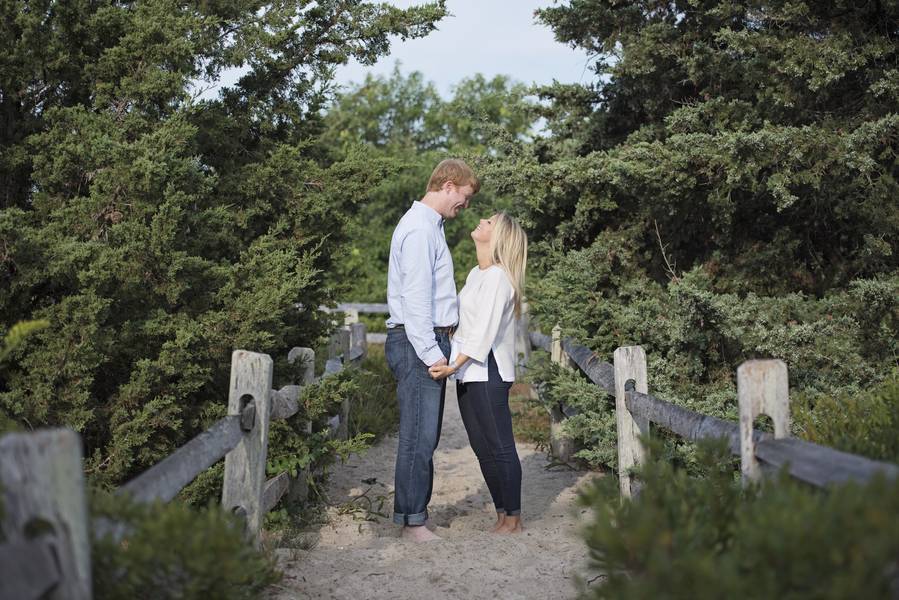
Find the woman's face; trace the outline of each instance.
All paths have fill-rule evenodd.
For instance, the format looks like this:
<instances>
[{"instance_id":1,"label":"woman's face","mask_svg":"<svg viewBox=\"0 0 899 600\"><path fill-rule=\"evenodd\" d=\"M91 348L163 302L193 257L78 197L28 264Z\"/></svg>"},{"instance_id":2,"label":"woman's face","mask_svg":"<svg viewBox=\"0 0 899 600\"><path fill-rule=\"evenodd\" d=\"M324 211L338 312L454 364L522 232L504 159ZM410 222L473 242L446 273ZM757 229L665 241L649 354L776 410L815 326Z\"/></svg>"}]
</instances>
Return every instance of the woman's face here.
<instances>
[{"instance_id":1,"label":"woman's face","mask_svg":"<svg viewBox=\"0 0 899 600\"><path fill-rule=\"evenodd\" d=\"M472 239L477 243L482 243L489 244L491 239L494 226L497 218L496 213L487 219L481 219L475 229L471 233Z\"/></svg>"}]
</instances>

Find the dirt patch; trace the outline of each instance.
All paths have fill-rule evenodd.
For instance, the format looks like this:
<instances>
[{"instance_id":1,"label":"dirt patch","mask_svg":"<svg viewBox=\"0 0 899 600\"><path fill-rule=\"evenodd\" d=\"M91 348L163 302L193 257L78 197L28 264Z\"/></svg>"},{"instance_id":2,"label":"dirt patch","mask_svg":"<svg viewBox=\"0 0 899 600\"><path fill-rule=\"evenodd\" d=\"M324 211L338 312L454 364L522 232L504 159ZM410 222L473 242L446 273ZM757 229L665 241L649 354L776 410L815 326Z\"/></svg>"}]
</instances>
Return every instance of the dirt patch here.
<instances>
[{"instance_id":1,"label":"dirt patch","mask_svg":"<svg viewBox=\"0 0 899 600\"><path fill-rule=\"evenodd\" d=\"M442 437L435 458L436 477L430 510L432 528L444 540L416 545L399 539L400 528L372 512L392 512L393 471L397 440L389 436L364 454L334 468L328 487L330 522L315 532L317 543L311 550L283 548L276 551L286 578L268 594L270 598L362 599L479 598L573 598L576 594L576 577L585 575L587 547L577 534L587 512L575 505L577 489L599 474L561 468L547 469L546 455L527 442L517 444L523 470L522 518L526 530L518 536L498 536L487 533L495 518L489 495L461 422L453 386L449 384Z\"/></svg>"}]
</instances>

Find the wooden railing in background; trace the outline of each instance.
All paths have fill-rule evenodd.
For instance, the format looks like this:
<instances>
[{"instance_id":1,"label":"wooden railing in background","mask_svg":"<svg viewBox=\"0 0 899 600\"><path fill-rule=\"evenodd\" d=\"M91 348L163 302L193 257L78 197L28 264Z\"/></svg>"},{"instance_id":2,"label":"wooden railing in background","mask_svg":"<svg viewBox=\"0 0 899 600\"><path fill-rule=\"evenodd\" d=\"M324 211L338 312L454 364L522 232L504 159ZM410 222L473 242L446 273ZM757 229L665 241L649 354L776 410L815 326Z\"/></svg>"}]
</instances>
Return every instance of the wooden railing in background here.
<instances>
[{"instance_id":1,"label":"wooden railing in background","mask_svg":"<svg viewBox=\"0 0 899 600\"><path fill-rule=\"evenodd\" d=\"M749 360L738 368L737 381L740 422L736 423L695 412L650 395L645 354L641 346L620 347L613 353L613 364L603 361L591 350L569 338L563 338L557 325L549 336L529 329L527 310L518 323L519 368L524 370L532 348L548 351L552 361L567 368L577 368L596 386L615 397L621 494L629 498L636 486L631 471L647 457L640 437L650 434L649 424L653 423L691 441L709 438L725 438L733 454L741 457L741 471L745 482L757 480L763 471L784 468L794 478L817 487L824 487L848 481L866 482L879 473L891 478L899 477L899 466L866 458L790 437L789 392L787 366L781 360ZM576 412L562 402L549 408L551 449L557 460L568 462L576 450L572 441L564 435L564 421ZM388 314L387 304L347 303L338 306L338 310L351 314ZM753 429L753 423L760 414L773 419L774 435Z\"/></svg>"},{"instance_id":2,"label":"wooden railing in background","mask_svg":"<svg viewBox=\"0 0 899 600\"><path fill-rule=\"evenodd\" d=\"M121 524L89 521L85 492L80 435L70 429L51 429L25 433L11 433L0 438L0 578L0 599L29 600L35 598L80 600L92 598L90 551L90 532L119 537L127 533ZM304 477L292 478L285 472L265 480L269 424L273 420L289 418L298 412L304 387L314 381L315 352L311 349L296 347L288 353L288 362L303 365L299 383L272 390L273 364L270 356L238 349L232 353L228 414L151 468L118 489L138 502L170 501L199 474L225 457L222 505L245 519L247 536L257 544L264 516L287 492L292 483L305 486ZM365 327L350 316L331 338L324 377L360 362L366 353ZM349 404L345 401L339 414L329 418L330 433L345 440L348 436Z\"/></svg>"},{"instance_id":3,"label":"wooden railing in background","mask_svg":"<svg viewBox=\"0 0 899 600\"><path fill-rule=\"evenodd\" d=\"M849 481L864 482L879 474L892 478L899 477L899 466L866 458L790 437L789 393L787 367L781 360L749 360L737 369L737 391L740 419L737 423L698 413L663 400L649 394L645 352L640 346L621 347L614 352L612 365L603 361L589 349L571 339L562 339L558 326L550 337L534 331L529 335L532 345L550 352L553 362L580 369L590 381L616 399L620 486L622 497L631 497L636 484L630 471L645 459L646 451L639 437L649 435L649 423L653 423L691 441L709 438L726 439L733 454L741 457L741 469L744 482L756 481L764 471L785 468L794 479L822 488ZM775 425L773 434L752 429L758 415L768 415Z\"/></svg>"},{"instance_id":4,"label":"wooden railing in background","mask_svg":"<svg viewBox=\"0 0 899 600\"><path fill-rule=\"evenodd\" d=\"M744 481L755 481L764 470L785 468L795 478L820 488L849 481L864 482L879 474L899 478L899 466L868 459L789 437L790 427L787 368L781 360L751 360L736 371L740 417L739 424L692 411L649 395L645 352L638 346L617 348L612 365L572 339L563 339L557 326L550 337L537 331L528 332L527 315L519 321L519 367L524 368L532 347L549 351L552 361L567 368L578 368L593 383L615 398L621 497L631 497L639 487L631 471L647 457L640 437L649 435L652 422L686 439L725 438L734 454L740 456ZM80 437L72 430L56 429L0 437L0 497L2 501L2 531L6 539L0 540L0 598L86 599L91 597L89 534L89 525L85 500ZM264 514L286 493L291 483L287 472L265 481L268 426L271 420L287 418L297 413L303 387L313 380L314 352L308 348L293 348L287 360L305 365L300 383L273 390L271 357L241 350L233 352L228 415L156 465L120 488L138 501L170 500L201 472L225 456L223 505L245 518L249 538L257 542ZM383 343L385 334L367 334L364 325L357 322L359 314L387 314L387 304L341 304L335 310L346 314L345 323L331 339L325 377L363 359L368 340ZM562 404L550 408L552 449L558 459L568 461L576 448L565 436L563 424L571 409ZM346 437L349 407L345 402L340 413L328 421L334 435ZM774 435L753 429L753 422L760 413L773 418Z\"/></svg>"}]
</instances>

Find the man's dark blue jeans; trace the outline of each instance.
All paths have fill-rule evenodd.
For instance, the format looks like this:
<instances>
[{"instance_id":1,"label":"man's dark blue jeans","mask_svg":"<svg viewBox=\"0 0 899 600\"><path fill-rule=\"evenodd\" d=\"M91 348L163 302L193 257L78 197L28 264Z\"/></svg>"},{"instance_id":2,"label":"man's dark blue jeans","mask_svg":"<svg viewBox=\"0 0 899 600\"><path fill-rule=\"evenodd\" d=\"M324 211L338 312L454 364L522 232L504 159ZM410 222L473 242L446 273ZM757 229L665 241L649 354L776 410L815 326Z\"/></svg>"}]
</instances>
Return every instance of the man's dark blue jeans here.
<instances>
[{"instance_id":1,"label":"man's dark blue jeans","mask_svg":"<svg viewBox=\"0 0 899 600\"><path fill-rule=\"evenodd\" d=\"M419 359L403 327L388 329L385 353L387 362L397 381L397 394L400 416L399 439L395 471L395 492L393 521L398 524L412 526L423 525L428 517L427 507L430 501L434 477L433 454L440 438L444 406L446 380L434 381L429 374L427 365ZM450 352L450 340L446 332L434 332L439 347L448 359Z\"/></svg>"}]
</instances>

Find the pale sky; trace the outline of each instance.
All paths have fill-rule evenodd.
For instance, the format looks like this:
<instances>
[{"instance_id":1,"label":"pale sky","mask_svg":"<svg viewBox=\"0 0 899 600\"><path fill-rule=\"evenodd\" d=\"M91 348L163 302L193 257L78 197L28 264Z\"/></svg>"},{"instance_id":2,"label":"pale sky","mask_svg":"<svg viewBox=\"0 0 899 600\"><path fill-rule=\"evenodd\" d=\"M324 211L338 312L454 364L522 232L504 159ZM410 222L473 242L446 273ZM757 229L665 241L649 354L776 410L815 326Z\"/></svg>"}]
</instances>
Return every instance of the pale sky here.
<instances>
[{"instance_id":1,"label":"pale sky","mask_svg":"<svg viewBox=\"0 0 899 600\"><path fill-rule=\"evenodd\" d=\"M402 41L398 37L392 40L391 53L370 67L364 67L355 61L336 69L336 82L344 87L363 81L366 73L389 76L398 60L402 74L418 71L422 72L426 81L433 82L444 97L449 97L452 89L463 78L480 73L490 78L496 75L506 75L525 84L550 84L554 80L564 83L590 83L596 78L591 68L594 61L585 52L555 41L551 29L535 21L534 14L535 9L559 4L559 0L446 0L449 15L437 23L437 29L424 38ZM223 72L217 84L197 90L199 98L214 98L222 86L232 85L247 69L237 68ZM426 0L380 0L402 8L422 4Z\"/></svg>"},{"instance_id":2,"label":"pale sky","mask_svg":"<svg viewBox=\"0 0 899 600\"><path fill-rule=\"evenodd\" d=\"M526 84L548 84L555 80L565 83L589 83L595 77L590 67L593 62L583 50L574 50L564 44L555 41L551 29L535 21L534 14L535 9L559 4L557 0L446 0L450 15L437 23L437 29L426 37L403 42L397 39L392 43L390 55L382 58L373 67L364 67L354 61L336 71L336 81L341 84L361 82L367 73L389 75L396 61L401 61L401 72L421 71L427 80L435 83L441 94L448 96L453 86L465 77L480 73L488 77L503 74ZM422 3L422 0L386 0L391 4L403 8Z\"/></svg>"}]
</instances>

